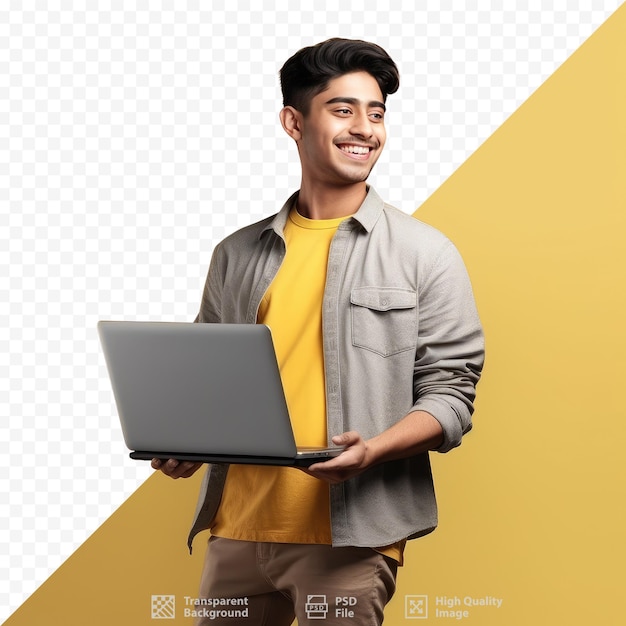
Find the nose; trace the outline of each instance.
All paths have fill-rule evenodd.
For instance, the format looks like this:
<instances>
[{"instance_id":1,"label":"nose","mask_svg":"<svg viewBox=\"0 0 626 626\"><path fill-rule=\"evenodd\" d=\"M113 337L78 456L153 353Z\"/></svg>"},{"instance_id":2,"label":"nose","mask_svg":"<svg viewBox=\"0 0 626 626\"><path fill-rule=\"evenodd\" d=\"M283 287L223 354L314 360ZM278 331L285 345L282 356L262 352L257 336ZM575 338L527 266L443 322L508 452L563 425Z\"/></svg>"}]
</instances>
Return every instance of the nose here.
<instances>
[{"instance_id":1,"label":"nose","mask_svg":"<svg viewBox=\"0 0 626 626\"><path fill-rule=\"evenodd\" d=\"M373 125L367 113L358 113L352 117L353 122L349 132L354 135L366 139L372 138L373 132Z\"/></svg>"}]
</instances>

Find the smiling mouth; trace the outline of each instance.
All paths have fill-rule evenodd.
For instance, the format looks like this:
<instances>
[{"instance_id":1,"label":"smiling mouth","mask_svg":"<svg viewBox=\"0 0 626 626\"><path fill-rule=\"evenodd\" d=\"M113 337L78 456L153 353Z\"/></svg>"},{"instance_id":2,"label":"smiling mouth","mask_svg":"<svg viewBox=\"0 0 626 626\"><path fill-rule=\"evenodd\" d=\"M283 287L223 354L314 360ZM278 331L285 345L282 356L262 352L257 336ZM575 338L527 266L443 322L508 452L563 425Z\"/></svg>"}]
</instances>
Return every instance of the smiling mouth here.
<instances>
[{"instance_id":1,"label":"smiling mouth","mask_svg":"<svg viewBox=\"0 0 626 626\"><path fill-rule=\"evenodd\" d=\"M368 155L374 149L369 146L358 145L352 144L338 144L337 147L344 153L353 156L363 157Z\"/></svg>"}]
</instances>

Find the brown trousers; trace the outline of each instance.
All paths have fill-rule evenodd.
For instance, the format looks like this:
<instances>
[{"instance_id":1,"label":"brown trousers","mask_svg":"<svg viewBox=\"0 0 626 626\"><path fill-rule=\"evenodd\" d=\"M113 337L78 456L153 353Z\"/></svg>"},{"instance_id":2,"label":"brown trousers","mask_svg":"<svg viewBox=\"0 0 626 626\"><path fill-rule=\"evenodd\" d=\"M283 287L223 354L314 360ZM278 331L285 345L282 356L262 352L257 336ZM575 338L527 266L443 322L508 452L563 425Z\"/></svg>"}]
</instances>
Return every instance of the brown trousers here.
<instances>
[{"instance_id":1,"label":"brown trousers","mask_svg":"<svg viewBox=\"0 0 626 626\"><path fill-rule=\"evenodd\" d=\"M383 621L383 609L394 594L397 562L369 548L332 548L332 546L249 542L210 537L201 580L199 597L193 609L197 626L289 626L297 616L298 626L379 626Z\"/></svg>"}]
</instances>

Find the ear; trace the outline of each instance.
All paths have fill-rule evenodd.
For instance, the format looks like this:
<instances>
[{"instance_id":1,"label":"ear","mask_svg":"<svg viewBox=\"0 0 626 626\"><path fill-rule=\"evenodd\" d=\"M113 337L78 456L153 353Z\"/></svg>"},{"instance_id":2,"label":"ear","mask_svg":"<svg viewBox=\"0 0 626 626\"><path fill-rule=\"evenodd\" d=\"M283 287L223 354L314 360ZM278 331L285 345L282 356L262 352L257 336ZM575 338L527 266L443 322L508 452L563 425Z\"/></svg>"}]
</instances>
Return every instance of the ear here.
<instances>
[{"instance_id":1,"label":"ear","mask_svg":"<svg viewBox=\"0 0 626 626\"><path fill-rule=\"evenodd\" d=\"M296 143L302 137L302 122L303 118L300 112L292 106L285 106L280 112L279 117L284 130Z\"/></svg>"}]
</instances>

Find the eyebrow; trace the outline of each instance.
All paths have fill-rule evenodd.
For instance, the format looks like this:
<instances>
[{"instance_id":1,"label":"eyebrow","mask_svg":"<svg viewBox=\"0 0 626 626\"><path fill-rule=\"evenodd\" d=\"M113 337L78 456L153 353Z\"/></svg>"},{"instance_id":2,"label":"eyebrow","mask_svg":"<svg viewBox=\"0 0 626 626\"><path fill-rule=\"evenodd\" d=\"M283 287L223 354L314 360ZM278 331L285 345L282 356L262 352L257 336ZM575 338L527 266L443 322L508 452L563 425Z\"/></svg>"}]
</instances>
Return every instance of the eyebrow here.
<instances>
[{"instance_id":1,"label":"eyebrow","mask_svg":"<svg viewBox=\"0 0 626 626\"><path fill-rule=\"evenodd\" d=\"M326 102L326 105L332 104L343 103L352 105L356 105L361 104L361 100L351 97L335 97ZM380 108L384 111L386 111L386 105L379 101L370 101L368 104L369 107L373 107Z\"/></svg>"}]
</instances>

